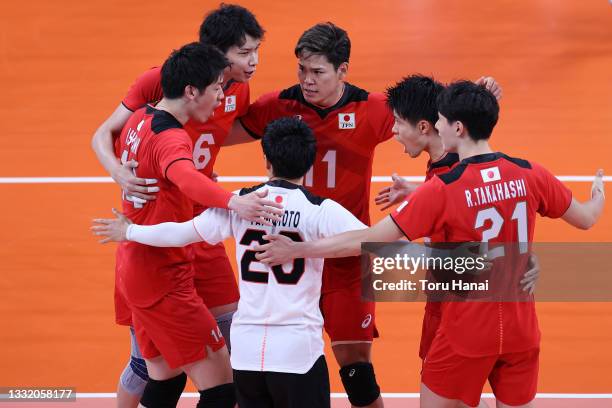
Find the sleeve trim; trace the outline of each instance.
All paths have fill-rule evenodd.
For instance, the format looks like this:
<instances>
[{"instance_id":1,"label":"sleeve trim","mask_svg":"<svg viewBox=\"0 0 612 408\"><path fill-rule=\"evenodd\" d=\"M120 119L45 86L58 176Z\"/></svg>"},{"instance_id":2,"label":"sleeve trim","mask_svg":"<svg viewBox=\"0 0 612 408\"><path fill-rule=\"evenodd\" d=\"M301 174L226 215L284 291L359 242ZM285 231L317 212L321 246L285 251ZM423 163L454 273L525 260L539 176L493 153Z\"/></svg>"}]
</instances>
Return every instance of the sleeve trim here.
<instances>
[{"instance_id":1,"label":"sleeve trim","mask_svg":"<svg viewBox=\"0 0 612 408\"><path fill-rule=\"evenodd\" d=\"M249 135L254 139L258 140L262 138L262 136L251 130L246 126L245 125L242 119L242 118L237 119L239 120L242 126Z\"/></svg>"},{"instance_id":2,"label":"sleeve trim","mask_svg":"<svg viewBox=\"0 0 612 408\"><path fill-rule=\"evenodd\" d=\"M398 228L404 235L409 241L413 241L404 230L400 225L395 219L393 216L393 214L389 215L389 216L391 219L395 224Z\"/></svg>"},{"instance_id":3,"label":"sleeve trim","mask_svg":"<svg viewBox=\"0 0 612 408\"><path fill-rule=\"evenodd\" d=\"M125 108L131 112L133 112L136 110L131 108L123 101L121 103Z\"/></svg>"}]
</instances>

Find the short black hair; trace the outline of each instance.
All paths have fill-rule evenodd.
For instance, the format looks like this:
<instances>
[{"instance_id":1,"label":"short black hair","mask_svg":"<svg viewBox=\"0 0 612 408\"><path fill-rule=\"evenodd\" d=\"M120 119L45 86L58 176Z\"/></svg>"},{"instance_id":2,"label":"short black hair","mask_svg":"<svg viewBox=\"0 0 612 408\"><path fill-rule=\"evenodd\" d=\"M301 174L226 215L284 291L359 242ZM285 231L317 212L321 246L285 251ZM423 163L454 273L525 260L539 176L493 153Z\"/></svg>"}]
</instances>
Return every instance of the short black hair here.
<instances>
[{"instance_id":1,"label":"short black hair","mask_svg":"<svg viewBox=\"0 0 612 408\"><path fill-rule=\"evenodd\" d=\"M458 121L462 122L473 140L485 140L489 138L498 120L499 110L499 106L497 100L494 95L483 86L474 83L470 81L461 80L450 84L446 88L438 97L438 111L451 122Z\"/></svg>"},{"instance_id":2,"label":"short black hair","mask_svg":"<svg viewBox=\"0 0 612 408\"><path fill-rule=\"evenodd\" d=\"M387 102L388 106L399 116L410 123L414 126L421 120L426 120L433 126L436 122L438 118L437 97L443 91L444 86L432 78L417 74L403 78L402 80L386 90Z\"/></svg>"},{"instance_id":3,"label":"short black hair","mask_svg":"<svg viewBox=\"0 0 612 408\"><path fill-rule=\"evenodd\" d=\"M289 179L296 179L305 175L313 165L316 154L316 140L312 131L306 123L296 117L284 117L271 122L266 126L262 140L262 147L267 160L271 163L274 176Z\"/></svg>"},{"instance_id":4,"label":"short black hair","mask_svg":"<svg viewBox=\"0 0 612 408\"><path fill-rule=\"evenodd\" d=\"M300 58L304 52L321 55L325 56L330 63L337 69L343 63L349 61L350 55L351 43L346 31L330 22L318 24L306 30L300 37L294 50L296 57Z\"/></svg>"},{"instance_id":5,"label":"short black hair","mask_svg":"<svg viewBox=\"0 0 612 408\"><path fill-rule=\"evenodd\" d=\"M241 47L246 43L246 34L256 39L262 39L264 35L265 31L258 22L254 14L246 8L238 5L221 3L219 7L208 14L200 26L199 35L200 42L213 45L217 47L225 54L231 46L236 46Z\"/></svg>"},{"instance_id":6,"label":"short black hair","mask_svg":"<svg viewBox=\"0 0 612 408\"><path fill-rule=\"evenodd\" d=\"M183 96L186 86L191 85L201 91L213 83L217 81L225 68L229 63L225 56L214 46L194 42L186 45L177 50L173 51L163 65L161 71L161 83L164 97L171 99L179 98Z\"/></svg>"}]
</instances>

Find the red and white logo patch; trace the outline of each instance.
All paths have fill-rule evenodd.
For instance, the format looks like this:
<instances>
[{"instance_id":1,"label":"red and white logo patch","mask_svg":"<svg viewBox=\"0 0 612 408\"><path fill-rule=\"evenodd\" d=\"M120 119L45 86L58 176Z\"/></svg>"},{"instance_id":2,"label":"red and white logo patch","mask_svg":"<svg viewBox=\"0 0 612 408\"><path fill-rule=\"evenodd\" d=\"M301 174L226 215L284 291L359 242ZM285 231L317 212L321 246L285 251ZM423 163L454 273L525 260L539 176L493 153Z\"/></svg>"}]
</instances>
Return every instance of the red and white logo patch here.
<instances>
[{"instance_id":1,"label":"red and white logo patch","mask_svg":"<svg viewBox=\"0 0 612 408\"><path fill-rule=\"evenodd\" d=\"M235 110L236 110L236 96L234 95L230 95L232 96L226 96L225 99L225 112L231 112Z\"/></svg>"},{"instance_id":2,"label":"red and white logo patch","mask_svg":"<svg viewBox=\"0 0 612 408\"><path fill-rule=\"evenodd\" d=\"M480 170L482 179L485 183L497 181L501 179L499 168L496 166L497 167L493 167L485 169Z\"/></svg>"},{"instance_id":3,"label":"red and white logo patch","mask_svg":"<svg viewBox=\"0 0 612 408\"><path fill-rule=\"evenodd\" d=\"M287 200L287 195L286 193L282 193L270 192L268 196L269 200L281 205L284 208L286 204Z\"/></svg>"},{"instance_id":4,"label":"red and white logo patch","mask_svg":"<svg viewBox=\"0 0 612 408\"><path fill-rule=\"evenodd\" d=\"M372 316L371 314L367 314L365 318L362 323L361 327L364 329L366 329L370 324L372 320Z\"/></svg>"},{"instance_id":5,"label":"red and white logo patch","mask_svg":"<svg viewBox=\"0 0 612 408\"><path fill-rule=\"evenodd\" d=\"M355 129L356 125L355 118L355 113L339 113L338 115L339 129Z\"/></svg>"}]
</instances>

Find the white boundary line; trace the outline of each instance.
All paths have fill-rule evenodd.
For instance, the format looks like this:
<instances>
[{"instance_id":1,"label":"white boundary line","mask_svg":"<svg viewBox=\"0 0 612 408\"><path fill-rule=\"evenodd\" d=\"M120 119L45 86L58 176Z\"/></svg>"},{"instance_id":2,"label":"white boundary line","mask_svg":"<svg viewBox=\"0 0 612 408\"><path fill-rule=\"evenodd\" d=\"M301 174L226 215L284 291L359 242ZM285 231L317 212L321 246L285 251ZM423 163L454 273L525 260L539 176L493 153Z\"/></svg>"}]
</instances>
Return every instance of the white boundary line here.
<instances>
[{"instance_id":1,"label":"white boundary line","mask_svg":"<svg viewBox=\"0 0 612 408\"><path fill-rule=\"evenodd\" d=\"M612 399L612 394L602 394L552 393L540 393L536 394L536 399ZM414 399L419 397L419 393L382 393L383 398L394 399ZM116 393L77 393L76 398L116 398ZM200 396L199 393L183 393L182 398L196 398ZM331 393L331 398L346 398L346 393ZM493 393L483 393L482 398L494 398Z\"/></svg>"},{"instance_id":2,"label":"white boundary line","mask_svg":"<svg viewBox=\"0 0 612 408\"><path fill-rule=\"evenodd\" d=\"M0 177L0 184L51 184L98 183L111 183L114 181L109 177ZM235 182L240 183L261 182L265 182L268 178L264 176L222 176L218 177L218 182ZM595 176L563 175L557 177L560 181L569 182L592 182ZM375 183L379 183L383 182L387 183L392 181L390 176L372 176L371 181ZM409 181L414 182L423 182L424 176L401 176ZM604 182L612 182L612 176L604 176Z\"/></svg>"}]
</instances>

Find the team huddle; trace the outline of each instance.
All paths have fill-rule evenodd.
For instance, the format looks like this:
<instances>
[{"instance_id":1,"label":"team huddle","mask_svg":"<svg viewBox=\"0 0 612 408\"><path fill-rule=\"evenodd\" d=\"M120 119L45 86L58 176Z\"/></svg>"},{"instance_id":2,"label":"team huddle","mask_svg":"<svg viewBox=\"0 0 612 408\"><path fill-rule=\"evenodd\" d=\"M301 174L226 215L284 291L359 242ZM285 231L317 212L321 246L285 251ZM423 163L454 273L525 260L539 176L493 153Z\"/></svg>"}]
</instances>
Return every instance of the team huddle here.
<instances>
[{"instance_id":1,"label":"team huddle","mask_svg":"<svg viewBox=\"0 0 612 408\"><path fill-rule=\"evenodd\" d=\"M101 242L118 241L115 277L115 321L130 328L132 354L118 382L118 407L175 407L189 378L200 393L199 408L330 407L330 389L322 332L326 330L352 407L384 407L371 358L372 341L377 337L375 302L362 300L360 243L427 238L433 242L532 242L537 213L587 230L597 221L604 207L603 171L597 172L588 202L578 202L567 187L539 164L492 151L488 142L498 119L501 89L491 77L443 85L426 76L410 75L382 93L372 93L346 82L351 44L347 32L332 23L317 24L303 32L294 49L298 64L298 85L265 94L251 104L248 83L258 67L258 51L265 32L251 11L237 5L222 5L203 19L199 40L172 52L162 66L150 69L137 78L118 107L93 135L92 146L102 164L122 189L122 209L115 219L95 219L94 233L105 237ZM421 376L421 407L486 407L479 397L488 379L499 406L532 406L537 386L540 335L533 302L426 302L419 354L423 361ZM369 199L375 147L393 136L412 158L426 152L429 156L425 183L417 186L393 175L393 184L380 192L375 201L385 209L400 204L389 216L370 228ZM222 146L260 141L269 181L230 193L215 183L214 164ZM506 195L495 201L480 200L476 192L488 183L519 180L524 194ZM524 288L532 293L538 273L537 258L530 256L526 268ZM222 242L235 238L238 283Z\"/></svg>"}]
</instances>

